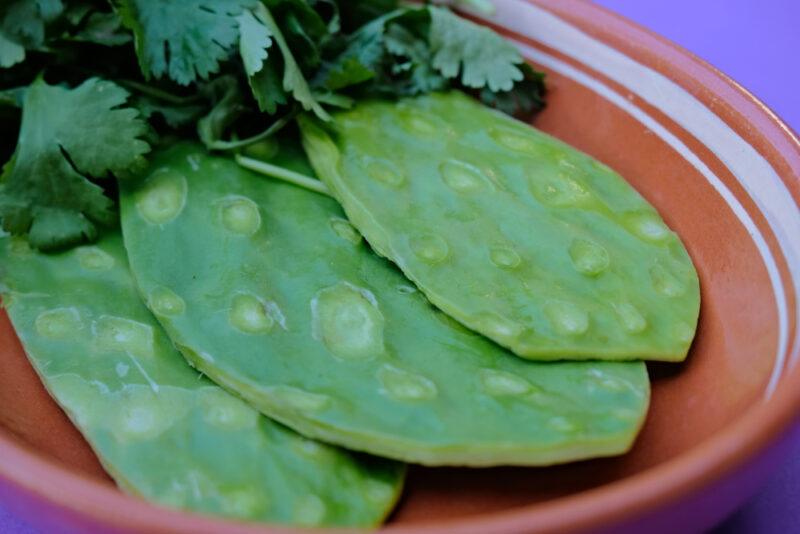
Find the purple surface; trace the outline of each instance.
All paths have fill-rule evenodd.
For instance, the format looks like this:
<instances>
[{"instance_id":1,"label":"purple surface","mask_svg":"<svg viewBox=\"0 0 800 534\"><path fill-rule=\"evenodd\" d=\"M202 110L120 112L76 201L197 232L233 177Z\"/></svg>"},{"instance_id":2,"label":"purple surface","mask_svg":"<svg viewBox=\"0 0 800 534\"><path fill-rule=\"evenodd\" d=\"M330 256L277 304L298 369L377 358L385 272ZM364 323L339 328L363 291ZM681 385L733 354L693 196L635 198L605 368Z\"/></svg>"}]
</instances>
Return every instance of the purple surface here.
<instances>
[{"instance_id":1,"label":"purple surface","mask_svg":"<svg viewBox=\"0 0 800 534\"><path fill-rule=\"evenodd\" d=\"M680 44L717 67L751 91L775 111L796 131L800 131L800 107L797 96L800 85L800 70L797 66L796 51L800 49L800 31L796 30L800 17L800 0L595 0L600 4L620 13ZM800 440L795 444L792 457L772 479L764 490L717 529L716 534L747 534L800 532ZM21 520L9 514L0 504L0 534L39 534Z\"/></svg>"},{"instance_id":2,"label":"purple surface","mask_svg":"<svg viewBox=\"0 0 800 534\"><path fill-rule=\"evenodd\" d=\"M800 83L800 71L797 67L797 51L800 47L800 31L796 28L800 18L800 1L796 0L595 0L595 2L629 18L682 46L710 63L745 87L765 103L796 131L800 131L800 107L797 94Z\"/></svg>"},{"instance_id":3,"label":"purple surface","mask_svg":"<svg viewBox=\"0 0 800 534\"><path fill-rule=\"evenodd\" d=\"M12 515L2 507L2 503L0 503L0 532L7 534L40 534L34 528L29 526L20 519Z\"/></svg>"}]
</instances>

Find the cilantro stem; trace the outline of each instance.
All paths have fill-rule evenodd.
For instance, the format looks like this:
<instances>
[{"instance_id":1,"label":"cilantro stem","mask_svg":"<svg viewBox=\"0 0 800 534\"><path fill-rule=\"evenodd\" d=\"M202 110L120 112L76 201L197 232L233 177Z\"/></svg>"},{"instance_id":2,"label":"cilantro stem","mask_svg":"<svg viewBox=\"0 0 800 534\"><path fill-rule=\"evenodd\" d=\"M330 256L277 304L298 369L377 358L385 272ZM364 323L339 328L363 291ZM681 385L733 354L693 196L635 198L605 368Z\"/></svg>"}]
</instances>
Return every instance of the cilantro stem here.
<instances>
[{"instance_id":1,"label":"cilantro stem","mask_svg":"<svg viewBox=\"0 0 800 534\"><path fill-rule=\"evenodd\" d=\"M235 155L235 160L240 166L272 178L278 179L327 196L332 197L331 193L327 186L319 180L290 170L255 159L239 155Z\"/></svg>"},{"instance_id":2,"label":"cilantro stem","mask_svg":"<svg viewBox=\"0 0 800 534\"><path fill-rule=\"evenodd\" d=\"M175 95L154 87L131 80L116 80L116 83L124 87L172 104L179 105L184 105L193 103L202 99L197 95L183 97Z\"/></svg>"},{"instance_id":3,"label":"cilantro stem","mask_svg":"<svg viewBox=\"0 0 800 534\"><path fill-rule=\"evenodd\" d=\"M229 141L219 140L208 144L207 147L211 150L231 150L240 148L267 138L278 132L292 120L297 113L292 111L274 122L270 127L258 134L241 140Z\"/></svg>"}]
</instances>

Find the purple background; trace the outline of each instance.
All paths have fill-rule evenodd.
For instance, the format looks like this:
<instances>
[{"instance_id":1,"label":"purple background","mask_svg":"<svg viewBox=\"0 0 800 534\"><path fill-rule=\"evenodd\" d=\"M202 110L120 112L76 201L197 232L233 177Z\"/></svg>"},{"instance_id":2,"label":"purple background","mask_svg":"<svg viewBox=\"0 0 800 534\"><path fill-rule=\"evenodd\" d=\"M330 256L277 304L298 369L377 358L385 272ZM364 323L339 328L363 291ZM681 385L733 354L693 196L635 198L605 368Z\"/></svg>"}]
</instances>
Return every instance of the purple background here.
<instances>
[{"instance_id":1,"label":"purple background","mask_svg":"<svg viewBox=\"0 0 800 534\"><path fill-rule=\"evenodd\" d=\"M800 0L595 0L600 4L626 16L678 43L711 63L746 87L775 111L796 131L800 131L800 92L800 65L797 60L797 52L800 48ZM744 534L800 532L800 441L794 445L793 455L782 470L775 475L761 493L719 527L714 534ZM41 534L7 512L0 502L0 534Z\"/></svg>"}]
</instances>

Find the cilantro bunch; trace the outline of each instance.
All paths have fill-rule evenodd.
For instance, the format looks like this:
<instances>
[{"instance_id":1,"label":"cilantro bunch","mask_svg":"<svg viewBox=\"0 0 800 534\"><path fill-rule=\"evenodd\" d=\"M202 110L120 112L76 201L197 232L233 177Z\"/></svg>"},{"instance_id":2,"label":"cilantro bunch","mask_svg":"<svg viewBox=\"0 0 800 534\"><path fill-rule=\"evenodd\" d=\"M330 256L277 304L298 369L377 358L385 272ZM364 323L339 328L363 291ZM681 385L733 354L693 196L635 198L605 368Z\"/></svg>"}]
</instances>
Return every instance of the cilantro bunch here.
<instances>
[{"instance_id":1,"label":"cilantro bunch","mask_svg":"<svg viewBox=\"0 0 800 534\"><path fill-rule=\"evenodd\" d=\"M527 114L543 107L544 77L527 65L514 47L498 35L436 4L401 5L395 0L9 0L0 7L0 122L4 134L0 143L0 157L7 161L0 176L0 222L7 233L27 235L31 246L47 251L95 239L98 226L115 222L113 177L136 171L153 144L196 136L211 150L232 150L277 133L301 111L330 121L330 108L351 106L356 99L371 97L396 98L455 88L469 91L486 103L511 114ZM489 0L458 0L469 8L491 10Z\"/></svg>"}]
</instances>

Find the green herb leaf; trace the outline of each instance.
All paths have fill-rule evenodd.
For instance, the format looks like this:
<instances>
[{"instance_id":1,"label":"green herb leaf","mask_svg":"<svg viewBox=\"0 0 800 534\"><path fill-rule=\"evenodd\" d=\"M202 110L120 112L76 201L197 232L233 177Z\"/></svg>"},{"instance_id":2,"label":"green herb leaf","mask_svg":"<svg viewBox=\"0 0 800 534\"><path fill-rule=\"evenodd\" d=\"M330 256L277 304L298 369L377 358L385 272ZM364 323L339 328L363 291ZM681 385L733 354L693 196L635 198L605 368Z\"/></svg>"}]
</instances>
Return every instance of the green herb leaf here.
<instances>
[{"instance_id":1,"label":"green herb leaf","mask_svg":"<svg viewBox=\"0 0 800 534\"><path fill-rule=\"evenodd\" d=\"M144 119L150 119L156 115L160 115L171 128L177 129L187 125L201 117L204 110L206 110L206 106L195 104L173 104L162 101L147 95L135 95L131 100L131 106L138 110L141 115Z\"/></svg>"},{"instance_id":2,"label":"green herb leaf","mask_svg":"<svg viewBox=\"0 0 800 534\"><path fill-rule=\"evenodd\" d=\"M331 64L330 69L326 72L322 85L328 89L333 90L337 90L362 83L375 77L375 72L366 66L356 57L351 56L339 58L335 63Z\"/></svg>"},{"instance_id":3,"label":"green herb leaf","mask_svg":"<svg viewBox=\"0 0 800 534\"><path fill-rule=\"evenodd\" d=\"M5 34L1 28L0 30L0 67L7 68L12 66L24 60L25 58L25 48L7 36Z\"/></svg>"},{"instance_id":4,"label":"green herb leaf","mask_svg":"<svg viewBox=\"0 0 800 534\"><path fill-rule=\"evenodd\" d=\"M352 31L374 20L398 9L399 5L399 0L362 0L358 1L348 0L338 0L338 4L344 29L348 31Z\"/></svg>"},{"instance_id":5,"label":"green herb leaf","mask_svg":"<svg viewBox=\"0 0 800 534\"><path fill-rule=\"evenodd\" d=\"M304 26L298 17L294 13L290 13L280 22L279 27L283 29L284 36L289 44L295 58L303 71L311 71L319 66L321 59L319 48L317 43L313 37L307 33L308 27ZM322 23L321 19L317 19L319 23Z\"/></svg>"},{"instance_id":6,"label":"green herb leaf","mask_svg":"<svg viewBox=\"0 0 800 534\"><path fill-rule=\"evenodd\" d=\"M328 35L329 29L320 14L316 11L304 0L266 0L265 4L282 32L285 39L292 51L294 57L303 72L310 72L318 68L321 60L320 44Z\"/></svg>"},{"instance_id":7,"label":"green herb leaf","mask_svg":"<svg viewBox=\"0 0 800 534\"><path fill-rule=\"evenodd\" d=\"M240 53L253 95L257 102L260 111L275 114L279 105L287 104L287 96L279 80L280 65L278 59L268 53L273 43L272 34L263 21L255 14L248 10L238 17L240 35L239 44Z\"/></svg>"},{"instance_id":8,"label":"green herb leaf","mask_svg":"<svg viewBox=\"0 0 800 534\"><path fill-rule=\"evenodd\" d=\"M251 76L262 70L264 63L268 56L268 50L272 45L271 33L265 25L255 17L251 11L245 10L237 19L239 26L239 50L247 75Z\"/></svg>"},{"instance_id":9,"label":"green herb leaf","mask_svg":"<svg viewBox=\"0 0 800 534\"><path fill-rule=\"evenodd\" d=\"M337 34L342 30L341 22L341 16L338 4L335 0L311 0L312 6L317 13L322 12L323 14L321 18L325 21L327 28L327 33L331 36ZM329 6L326 8L322 6Z\"/></svg>"},{"instance_id":10,"label":"green herb leaf","mask_svg":"<svg viewBox=\"0 0 800 534\"><path fill-rule=\"evenodd\" d=\"M0 160L10 158L14 132L20 131L19 144L0 181L0 223L15 233L28 233L35 247L53 248L93 237L96 225L112 218L111 202L93 180L111 172L126 171L148 147L148 142L184 137L193 128L209 150L229 150L274 134L302 109L329 121L328 108L351 106L354 100L372 97L393 98L455 88L466 89L486 103L512 115L542 108L544 89L542 76L526 64L514 47L490 30L460 18L437 3L472 9L489 9L491 0L432 0L420 5L402 5L395 0L109 0L0 0L0 68L0 84L15 90L0 91L0 125L7 134L0 145ZM76 88L71 90L34 80L45 70L49 80ZM126 103L126 91L90 76L114 80L134 94ZM147 120L152 119L153 129L145 129Z\"/></svg>"},{"instance_id":11,"label":"green herb leaf","mask_svg":"<svg viewBox=\"0 0 800 534\"><path fill-rule=\"evenodd\" d=\"M543 73L536 71L528 64L522 64L521 68L525 77L521 82L517 82L510 91L491 92L487 87L480 92L480 98L484 103L510 115L526 114L544 108L545 104L544 97L546 90Z\"/></svg>"},{"instance_id":12,"label":"green herb leaf","mask_svg":"<svg viewBox=\"0 0 800 534\"><path fill-rule=\"evenodd\" d=\"M256 7L256 15L266 26L281 51L284 65L283 82L283 89L302 105L303 109L313 111L319 118L327 121L331 118L315 98L280 29L269 11L262 4Z\"/></svg>"},{"instance_id":13,"label":"green herb leaf","mask_svg":"<svg viewBox=\"0 0 800 534\"><path fill-rule=\"evenodd\" d=\"M186 85L199 78L206 79L219 70L219 63L228 58L238 36L238 25L236 19L244 9L252 6L255 0L115 0L124 24L135 33L136 49L142 71L147 77L152 76L159 78L166 74L179 84Z\"/></svg>"},{"instance_id":14,"label":"green herb leaf","mask_svg":"<svg viewBox=\"0 0 800 534\"><path fill-rule=\"evenodd\" d=\"M117 12L93 12L87 18L81 29L76 34L71 37L72 40L97 44L105 46L119 46L127 44L132 41L132 37L128 31L123 27L121 18Z\"/></svg>"},{"instance_id":15,"label":"green herb leaf","mask_svg":"<svg viewBox=\"0 0 800 534\"><path fill-rule=\"evenodd\" d=\"M14 88L6 89L0 91L0 105L21 108L28 87L16 87Z\"/></svg>"},{"instance_id":16,"label":"green herb leaf","mask_svg":"<svg viewBox=\"0 0 800 534\"><path fill-rule=\"evenodd\" d=\"M119 173L141 162L149 147L141 138L147 132L147 125L139 118L136 110L124 106L129 93L112 83L93 78L73 89L51 86L40 79L30 85L25 95L22 120L17 148L0 193L0 216L4 230L16 234L28 233L32 247L46 250L67 246L96 237L95 223L108 224L114 219L111 201L99 186L89 181L89 177L103 177L110 172Z\"/></svg>"},{"instance_id":17,"label":"green herb leaf","mask_svg":"<svg viewBox=\"0 0 800 534\"><path fill-rule=\"evenodd\" d=\"M353 98L338 93L327 92L323 93L315 93L315 98L321 103L326 105L343 109L351 109L355 103Z\"/></svg>"},{"instance_id":18,"label":"green herb leaf","mask_svg":"<svg viewBox=\"0 0 800 534\"><path fill-rule=\"evenodd\" d=\"M8 68L24 60L26 56L26 49L34 49L44 45L46 25L60 15L63 11L64 7L61 0L13 0L0 7L0 67Z\"/></svg>"},{"instance_id":19,"label":"green herb leaf","mask_svg":"<svg viewBox=\"0 0 800 534\"><path fill-rule=\"evenodd\" d=\"M432 66L431 50L426 42L399 24L392 24L386 32L385 43L386 49L394 56L401 59L393 68L394 74L404 74L404 81L400 92L405 95L415 95L445 89L449 82L437 71Z\"/></svg>"},{"instance_id":20,"label":"green herb leaf","mask_svg":"<svg viewBox=\"0 0 800 534\"><path fill-rule=\"evenodd\" d=\"M288 96L283 86L280 73L282 69L282 60L276 55L272 53L266 60L262 69L254 75L249 77L248 81L259 107L260 111L270 114L274 114L280 106L288 103Z\"/></svg>"},{"instance_id":21,"label":"green herb leaf","mask_svg":"<svg viewBox=\"0 0 800 534\"><path fill-rule=\"evenodd\" d=\"M430 7L431 20L430 43L434 55L433 66L448 78L460 78L460 82L466 87L479 89L485 87L494 92L512 90L514 83L523 80L523 75L520 65L524 63L522 56L513 45L491 30L459 17L446 9Z\"/></svg>"},{"instance_id":22,"label":"green herb leaf","mask_svg":"<svg viewBox=\"0 0 800 534\"><path fill-rule=\"evenodd\" d=\"M323 65L315 80L315 85L325 87L331 90L337 90L362 83L375 78L382 66L385 54L384 43L384 35L386 18L382 17L373 21L348 37L342 51L335 57Z\"/></svg>"}]
</instances>

